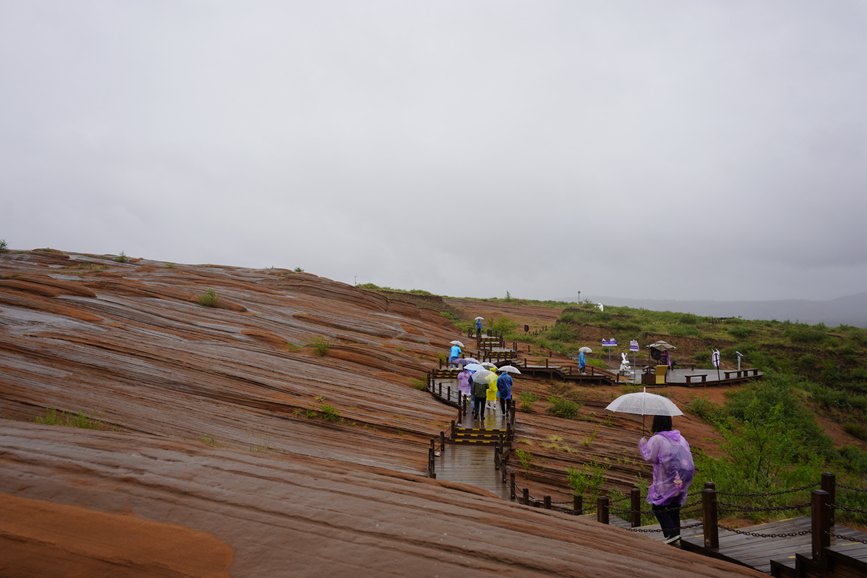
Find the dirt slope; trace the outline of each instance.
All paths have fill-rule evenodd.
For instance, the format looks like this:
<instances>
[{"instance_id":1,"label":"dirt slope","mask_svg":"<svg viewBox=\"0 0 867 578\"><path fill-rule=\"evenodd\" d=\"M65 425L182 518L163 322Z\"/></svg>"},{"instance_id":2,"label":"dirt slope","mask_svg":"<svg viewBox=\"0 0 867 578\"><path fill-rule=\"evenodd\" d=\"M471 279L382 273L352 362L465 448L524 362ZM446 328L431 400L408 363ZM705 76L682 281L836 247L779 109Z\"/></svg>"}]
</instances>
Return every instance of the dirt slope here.
<instances>
[{"instance_id":1,"label":"dirt slope","mask_svg":"<svg viewBox=\"0 0 867 578\"><path fill-rule=\"evenodd\" d=\"M747 570L683 552L624 531L495 499L474 488L424 478L428 438L446 427L453 413L413 386L455 335L438 311L302 273L146 262L120 263L106 257L39 251L0 253L0 510L0 576L432 576L436 575L681 576L757 575ZM103 431L32 423L49 408L97 419ZM217 292L219 308L203 307L196 300L210 288ZM328 342L324 357L311 343Z\"/></svg>"}]
</instances>

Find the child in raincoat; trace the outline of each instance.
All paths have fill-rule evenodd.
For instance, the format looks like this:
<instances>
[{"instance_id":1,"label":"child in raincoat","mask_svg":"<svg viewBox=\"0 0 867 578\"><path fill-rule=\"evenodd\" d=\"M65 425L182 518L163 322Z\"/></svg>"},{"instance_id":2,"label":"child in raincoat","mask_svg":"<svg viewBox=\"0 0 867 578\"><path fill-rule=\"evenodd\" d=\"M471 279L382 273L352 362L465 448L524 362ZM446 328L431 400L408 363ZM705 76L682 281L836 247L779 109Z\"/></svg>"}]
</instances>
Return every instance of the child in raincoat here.
<instances>
[{"instance_id":1,"label":"child in raincoat","mask_svg":"<svg viewBox=\"0 0 867 578\"><path fill-rule=\"evenodd\" d=\"M653 464L653 482L648 489L647 499L662 528L666 543L671 543L680 539L680 509L686 503L688 490L693 479L695 468L689 445L678 430L672 430L671 416L656 415L651 430L654 434L649 440L643 437L639 442L639 450L644 460Z\"/></svg>"}]
</instances>

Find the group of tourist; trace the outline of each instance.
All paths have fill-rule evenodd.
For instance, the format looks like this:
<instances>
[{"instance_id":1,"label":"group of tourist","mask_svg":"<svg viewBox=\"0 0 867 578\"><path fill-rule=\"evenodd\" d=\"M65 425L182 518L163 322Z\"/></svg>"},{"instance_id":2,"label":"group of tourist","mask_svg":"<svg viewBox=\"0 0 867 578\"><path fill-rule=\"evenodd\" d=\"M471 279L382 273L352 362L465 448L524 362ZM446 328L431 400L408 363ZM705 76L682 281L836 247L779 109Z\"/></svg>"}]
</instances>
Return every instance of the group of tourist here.
<instances>
[{"instance_id":1,"label":"group of tourist","mask_svg":"<svg viewBox=\"0 0 867 578\"><path fill-rule=\"evenodd\" d=\"M693 478L695 469L689 444L679 431L673 429L671 416L656 415L651 428L653 435L648 439L643 437L639 440L638 448L642 458L653 465L653 482L648 489L647 500L659 522L666 543L675 543L681 539L680 509L686 503L688 490ZM507 417L510 404L513 381L509 373L491 364L490 371L479 365L475 365L462 358L462 349L458 342L453 342L449 354L449 366L462 368L457 375L458 385L461 394L472 398L472 418L484 420L486 411L496 411L496 403L498 399L502 416ZM583 372L586 363L583 350L579 354L579 366ZM477 318L477 331L481 331L480 322Z\"/></svg>"},{"instance_id":2,"label":"group of tourist","mask_svg":"<svg viewBox=\"0 0 867 578\"><path fill-rule=\"evenodd\" d=\"M510 404L513 381L510 374L495 367L490 370L479 370L473 371L464 365L457 376L458 386L461 394L472 399L472 414L474 419L484 420L487 411L496 411L497 401L499 400L500 410L503 416L507 416Z\"/></svg>"}]
</instances>

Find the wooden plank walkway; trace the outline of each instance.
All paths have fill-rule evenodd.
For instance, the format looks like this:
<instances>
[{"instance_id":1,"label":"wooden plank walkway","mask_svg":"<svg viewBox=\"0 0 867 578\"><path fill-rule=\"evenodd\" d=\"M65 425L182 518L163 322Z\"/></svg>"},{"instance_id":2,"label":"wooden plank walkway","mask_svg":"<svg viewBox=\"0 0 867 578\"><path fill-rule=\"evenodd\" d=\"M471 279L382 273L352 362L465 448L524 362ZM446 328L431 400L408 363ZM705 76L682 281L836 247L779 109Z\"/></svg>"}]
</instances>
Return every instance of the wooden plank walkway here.
<instances>
[{"instance_id":1,"label":"wooden plank walkway","mask_svg":"<svg viewBox=\"0 0 867 578\"><path fill-rule=\"evenodd\" d=\"M492 447L469 445L463 446L451 444L447 444L440 456L436 458L436 473L438 479L469 484L482 488L503 499L510 500L510 493L508 484L502 482L501 472L495 468L494 459L494 451Z\"/></svg>"},{"instance_id":2,"label":"wooden plank walkway","mask_svg":"<svg viewBox=\"0 0 867 578\"><path fill-rule=\"evenodd\" d=\"M755 536L719 529L719 550L705 549L702 534L682 538L682 548L745 565L767 573L771 573L771 560L788 561L793 569L796 554L805 554L809 556L812 550L811 521L810 517L796 517L739 529L739 531L772 536ZM867 560L867 545L832 537L830 550L849 556ZM836 526L831 533L863 540L867 539L867 534L841 526Z\"/></svg>"}]
</instances>

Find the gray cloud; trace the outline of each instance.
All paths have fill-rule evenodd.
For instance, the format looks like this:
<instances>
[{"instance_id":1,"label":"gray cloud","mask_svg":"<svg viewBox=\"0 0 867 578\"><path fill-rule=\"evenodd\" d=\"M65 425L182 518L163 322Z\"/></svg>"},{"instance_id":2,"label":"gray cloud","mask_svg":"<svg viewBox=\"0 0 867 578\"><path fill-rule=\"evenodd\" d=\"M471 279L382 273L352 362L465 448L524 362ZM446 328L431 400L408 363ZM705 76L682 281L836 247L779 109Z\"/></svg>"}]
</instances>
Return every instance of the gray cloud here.
<instances>
[{"instance_id":1,"label":"gray cloud","mask_svg":"<svg viewBox=\"0 0 867 578\"><path fill-rule=\"evenodd\" d=\"M0 124L0 235L14 248L49 246L75 251L114 252L172 261L296 267L340 280L429 290L450 295L556 297L585 294L704 299L829 298L867 290L863 227L867 173L866 7L860 2L668 2L248 2L243 7L231 2L10 2L0 5L0 71L4 79Z\"/></svg>"}]
</instances>

